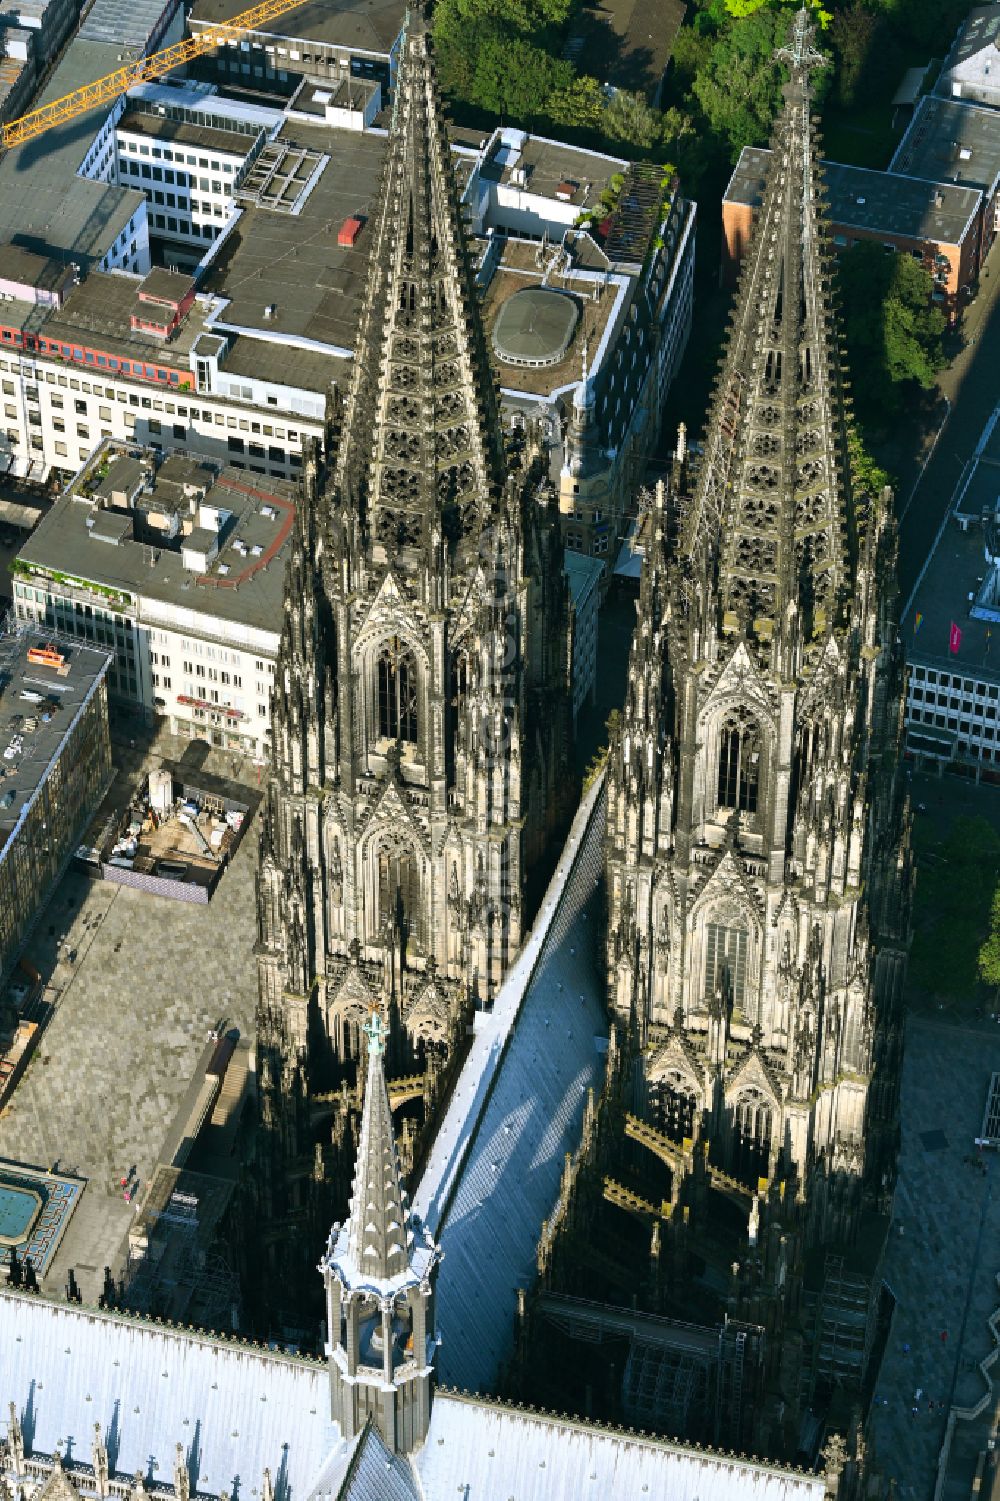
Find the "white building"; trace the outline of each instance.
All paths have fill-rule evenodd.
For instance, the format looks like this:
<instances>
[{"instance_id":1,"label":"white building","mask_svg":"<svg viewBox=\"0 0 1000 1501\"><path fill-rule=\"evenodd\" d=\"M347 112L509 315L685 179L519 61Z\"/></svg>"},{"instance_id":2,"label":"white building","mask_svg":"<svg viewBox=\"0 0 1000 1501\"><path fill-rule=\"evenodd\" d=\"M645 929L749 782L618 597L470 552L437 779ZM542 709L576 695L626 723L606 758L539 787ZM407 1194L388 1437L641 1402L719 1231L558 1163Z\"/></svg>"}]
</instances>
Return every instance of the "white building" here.
<instances>
[{"instance_id":1,"label":"white building","mask_svg":"<svg viewBox=\"0 0 1000 1501\"><path fill-rule=\"evenodd\" d=\"M36 622L115 650L108 691L118 702L167 719L173 733L205 739L259 761L265 758L270 721L270 697L280 632L284 570L294 517L296 486L278 481L248 483L238 472L180 456L161 459L151 450L105 442L30 538L15 563L14 606L18 620Z\"/></svg>"}]
</instances>

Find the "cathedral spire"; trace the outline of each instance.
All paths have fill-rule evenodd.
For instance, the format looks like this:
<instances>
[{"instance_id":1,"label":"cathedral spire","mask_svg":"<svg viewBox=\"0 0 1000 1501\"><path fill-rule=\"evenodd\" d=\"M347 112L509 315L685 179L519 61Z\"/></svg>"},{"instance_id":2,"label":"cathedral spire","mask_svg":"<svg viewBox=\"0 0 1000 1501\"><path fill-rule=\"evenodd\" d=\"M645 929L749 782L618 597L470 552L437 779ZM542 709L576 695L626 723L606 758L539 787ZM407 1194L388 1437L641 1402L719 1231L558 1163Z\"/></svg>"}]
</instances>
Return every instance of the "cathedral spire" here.
<instances>
[{"instance_id":1,"label":"cathedral spire","mask_svg":"<svg viewBox=\"0 0 1000 1501\"><path fill-rule=\"evenodd\" d=\"M335 500L357 509L376 561L391 559L412 572L421 567L429 549L476 533L499 491L502 477L502 443L495 388L477 304L422 5L409 5L384 174L372 224L369 277L335 475Z\"/></svg>"},{"instance_id":2,"label":"cathedral spire","mask_svg":"<svg viewBox=\"0 0 1000 1501\"><path fill-rule=\"evenodd\" d=\"M800 612L816 632L836 621L851 586L848 526L851 514L844 381L836 335L826 227L821 202L823 190L810 113L810 72L824 61L813 45L814 30L805 7L794 18L786 45L776 54L790 69L783 108L773 132L771 165L742 273L725 356L704 445L704 454L684 539L684 551L693 558L715 555L718 561L718 600L723 627L768 638L792 610Z\"/></svg>"}]
</instances>

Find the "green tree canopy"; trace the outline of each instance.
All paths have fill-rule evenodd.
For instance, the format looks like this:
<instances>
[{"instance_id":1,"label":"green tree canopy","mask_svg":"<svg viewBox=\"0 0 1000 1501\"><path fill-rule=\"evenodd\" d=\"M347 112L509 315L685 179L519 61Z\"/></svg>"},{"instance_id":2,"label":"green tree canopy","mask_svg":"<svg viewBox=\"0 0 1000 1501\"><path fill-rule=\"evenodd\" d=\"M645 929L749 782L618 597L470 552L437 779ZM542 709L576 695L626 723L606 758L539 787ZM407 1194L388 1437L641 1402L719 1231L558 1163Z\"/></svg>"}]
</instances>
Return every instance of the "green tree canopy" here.
<instances>
[{"instance_id":1,"label":"green tree canopy","mask_svg":"<svg viewBox=\"0 0 1000 1501\"><path fill-rule=\"evenodd\" d=\"M978 957L978 969L980 977L987 984L1000 988L1000 884L998 884L993 895L990 911L990 927L988 935L979 950Z\"/></svg>"},{"instance_id":2,"label":"green tree canopy","mask_svg":"<svg viewBox=\"0 0 1000 1501\"><path fill-rule=\"evenodd\" d=\"M647 150L657 145L662 138L662 116L651 107L642 93L619 89L607 103L602 122L603 133L611 141L642 150Z\"/></svg>"},{"instance_id":3,"label":"green tree canopy","mask_svg":"<svg viewBox=\"0 0 1000 1501\"><path fill-rule=\"evenodd\" d=\"M744 145L766 142L774 118L782 103L782 86L787 74L774 57L775 50L784 42L788 25L788 13L781 9L763 8L733 23L717 40L693 79L692 91L713 131L728 144L731 160L736 161Z\"/></svg>"},{"instance_id":4,"label":"green tree canopy","mask_svg":"<svg viewBox=\"0 0 1000 1501\"><path fill-rule=\"evenodd\" d=\"M934 283L926 269L909 255L888 251L875 242L859 241L840 258L839 277L851 374L859 415L864 426L880 424L880 420L901 410L908 387L930 388L945 362L942 341L946 318L930 301Z\"/></svg>"}]
</instances>

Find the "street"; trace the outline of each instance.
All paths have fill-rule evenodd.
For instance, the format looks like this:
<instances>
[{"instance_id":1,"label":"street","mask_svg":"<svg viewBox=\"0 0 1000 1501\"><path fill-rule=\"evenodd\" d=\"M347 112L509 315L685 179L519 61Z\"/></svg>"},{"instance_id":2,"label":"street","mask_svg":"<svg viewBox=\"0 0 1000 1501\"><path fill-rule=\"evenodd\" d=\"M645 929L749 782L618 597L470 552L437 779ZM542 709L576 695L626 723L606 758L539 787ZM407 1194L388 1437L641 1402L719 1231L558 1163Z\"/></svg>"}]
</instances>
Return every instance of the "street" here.
<instances>
[{"instance_id":1,"label":"street","mask_svg":"<svg viewBox=\"0 0 1000 1501\"><path fill-rule=\"evenodd\" d=\"M936 537L943 518L975 452L982 433L1000 397L995 350L1000 330L1000 311L997 304L1000 287L1000 251L995 243L985 263L978 297L966 309L963 319L964 346L938 380L938 386L952 407L934 451L911 495L898 498L903 515L900 524L899 579L901 604L908 599Z\"/></svg>"}]
</instances>

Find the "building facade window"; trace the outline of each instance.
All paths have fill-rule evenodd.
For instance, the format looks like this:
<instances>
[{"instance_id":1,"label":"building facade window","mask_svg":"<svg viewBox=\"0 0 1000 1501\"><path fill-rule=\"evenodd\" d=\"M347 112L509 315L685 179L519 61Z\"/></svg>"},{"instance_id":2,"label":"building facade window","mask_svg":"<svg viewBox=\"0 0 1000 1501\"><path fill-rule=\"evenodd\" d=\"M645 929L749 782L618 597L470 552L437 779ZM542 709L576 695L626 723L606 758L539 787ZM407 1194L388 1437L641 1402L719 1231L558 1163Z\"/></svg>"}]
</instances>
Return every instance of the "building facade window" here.
<instances>
[{"instance_id":1,"label":"building facade window","mask_svg":"<svg viewBox=\"0 0 1000 1501\"><path fill-rule=\"evenodd\" d=\"M758 807L761 740L759 728L754 719L746 711L740 710L725 716L720 729L717 797L718 807L755 814Z\"/></svg>"},{"instance_id":2,"label":"building facade window","mask_svg":"<svg viewBox=\"0 0 1000 1501\"><path fill-rule=\"evenodd\" d=\"M405 648L398 637L393 637L384 646L378 657L378 738L416 743L418 723L416 663L412 653Z\"/></svg>"}]
</instances>

